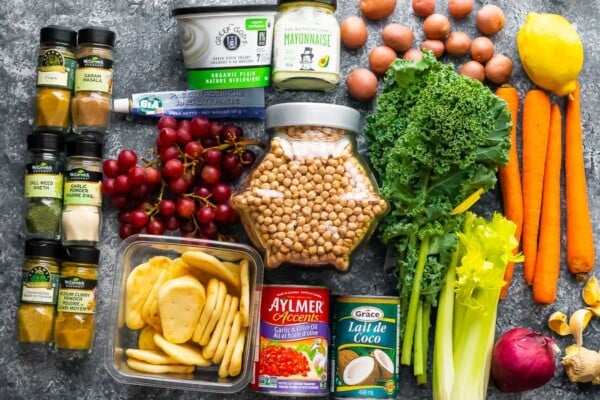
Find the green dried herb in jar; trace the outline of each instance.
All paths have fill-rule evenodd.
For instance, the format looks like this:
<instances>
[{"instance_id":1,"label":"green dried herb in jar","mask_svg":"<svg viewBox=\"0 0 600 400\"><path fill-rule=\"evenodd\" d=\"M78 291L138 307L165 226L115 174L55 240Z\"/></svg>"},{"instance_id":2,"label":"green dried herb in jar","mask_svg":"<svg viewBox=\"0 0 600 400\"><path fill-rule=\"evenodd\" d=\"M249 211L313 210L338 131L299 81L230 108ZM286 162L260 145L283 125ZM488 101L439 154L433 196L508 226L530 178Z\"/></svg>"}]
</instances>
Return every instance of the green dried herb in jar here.
<instances>
[{"instance_id":1,"label":"green dried herb in jar","mask_svg":"<svg viewBox=\"0 0 600 400\"><path fill-rule=\"evenodd\" d=\"M45 132L38 132L27 136L27 146L30 153L30 162L26 165L25 184L25 196L27 203L25 215L26 227L26 234L28 238L35 238L56 240L60 239L63 189L63 170L64 166L61 153L63 146L62 136L55 133Z\"/></svg>"}]
</instances>

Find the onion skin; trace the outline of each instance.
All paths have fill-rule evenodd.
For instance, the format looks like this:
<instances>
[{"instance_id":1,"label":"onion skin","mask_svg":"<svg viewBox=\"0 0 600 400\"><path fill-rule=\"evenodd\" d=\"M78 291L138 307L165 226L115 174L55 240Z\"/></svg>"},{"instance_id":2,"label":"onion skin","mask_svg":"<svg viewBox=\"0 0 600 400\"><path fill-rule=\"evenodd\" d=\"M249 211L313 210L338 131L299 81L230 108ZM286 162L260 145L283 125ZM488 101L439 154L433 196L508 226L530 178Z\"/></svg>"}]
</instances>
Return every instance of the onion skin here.
<instances>
[{"instance_id":1,"label":"onion skin","mask_svg":"<svg viewBox=\"0 0 600 400\"><path fill-rule=\"evenodd\" d=\"M560 351L552 338L547 337L526 328L513 328L503 334L495 344L493 352L491 374L495 384L502 392L519 392L539 388L551 380L554 375L556 367L555 354Z\"/></svg>"}]
</instances>

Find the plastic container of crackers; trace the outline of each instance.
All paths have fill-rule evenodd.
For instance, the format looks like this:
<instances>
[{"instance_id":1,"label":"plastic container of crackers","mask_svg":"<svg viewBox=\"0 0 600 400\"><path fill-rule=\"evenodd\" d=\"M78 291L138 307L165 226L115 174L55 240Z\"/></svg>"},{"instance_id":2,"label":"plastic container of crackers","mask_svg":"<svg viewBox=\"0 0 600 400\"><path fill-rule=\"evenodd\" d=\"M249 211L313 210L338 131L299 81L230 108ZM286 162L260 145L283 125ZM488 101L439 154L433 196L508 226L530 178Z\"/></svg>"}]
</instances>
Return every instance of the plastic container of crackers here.
<instances>
[{"instance_id":1,"label":"plastic container of crackers","mask_svg":"<svg viewBox=\"0 0 600 400\"><path fill-rule=\"evenodd\" d=\"M220 393L233 393L244 389L251 379L256 333L258 323L264 266L259 254L247 245L198 239L140 234L132 236L121 242L117 256L118 266L110 299L111 317L106 355L106 367L113 378L121 383Z\"/></svg>"}]
</instances>

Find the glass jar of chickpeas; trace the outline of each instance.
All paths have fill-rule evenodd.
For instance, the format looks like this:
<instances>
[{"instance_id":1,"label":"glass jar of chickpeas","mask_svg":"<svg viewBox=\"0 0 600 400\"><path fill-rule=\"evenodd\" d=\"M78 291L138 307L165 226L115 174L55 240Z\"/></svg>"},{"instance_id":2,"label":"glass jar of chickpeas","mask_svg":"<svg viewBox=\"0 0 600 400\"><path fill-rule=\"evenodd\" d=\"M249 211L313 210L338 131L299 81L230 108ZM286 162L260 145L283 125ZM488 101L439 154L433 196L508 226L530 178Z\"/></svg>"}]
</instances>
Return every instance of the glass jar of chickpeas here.
<instances>
[{"instance_id":1,"label":"glass jar of chickpeas","mask_svg":"<svg viewBox=\"0 0 600 400\"><path fill-rule=\"evenodd\" d=\"M282 103L267 108L265 125L271 137L269 148L232 198L232 203L255 245L264 251L266 268L274 268L285 262L304 265L332 265L339 270L346 271L350 265L350 256L357 246L371 234L377 222L388 208L379 191L370 169L357 152L355 136L359 129L360 116L357 110L344 106L315 103Z\"/></svg>"}]
</instances>

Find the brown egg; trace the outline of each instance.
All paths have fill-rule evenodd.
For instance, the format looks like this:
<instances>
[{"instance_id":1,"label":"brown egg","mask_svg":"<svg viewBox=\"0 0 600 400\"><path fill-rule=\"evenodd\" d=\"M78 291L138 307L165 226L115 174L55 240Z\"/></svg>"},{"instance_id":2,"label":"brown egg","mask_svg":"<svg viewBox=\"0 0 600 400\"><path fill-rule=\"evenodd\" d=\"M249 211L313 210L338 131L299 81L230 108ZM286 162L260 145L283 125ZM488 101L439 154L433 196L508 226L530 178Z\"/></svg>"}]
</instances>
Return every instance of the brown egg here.
<instances>
[{"instance_id":1,"label":"brown egg","mask_svg":"<svg viewBox=\"0 0 600 400\"><path fill-rule=\"evenodd\" d=\"M493 56L495 50L492 42L489 38L484 36L481 36L476 38L471 42L470 51L472 59L481 63L484 64Z\"/></svg>"},{"instance_id":2,"label":"brown egg","mask_svg":"<svg viewBox=\"0 0 600 400\"><path fill-rule=\"evenodd\" d=\"M363 19L357 16L352 16L345 19L340 26L340 34L341 42L347 49L356 49L364 46L367 41L368 33L366 25Z\"/></svg>"},{"instance_id":3,"label":"brown egg","mask_svg":"<svg viewBox=\"0 0 600 400\"><path fill-rule=\"evenodd\" d=\"M489 4L480 9L477 13L476 24L478 30L487 35L493 35L500 31L504 27L505 23L505 17L503 12L498 6Z\"/></svg>"},{"instance_id":4,"label":"brown egg","mask_svg":"<svg viewBox=\"0 0 600 400\"><path fill-rule=\"evenodd\" d=\"M382 38L384 45L390 47L396 51L401 52L406 51L411 48L413 43L414 37L412 30L408 27L404 25L397 23L391 23L386 25L382 31Z\"/></svg>"},{"instance_id":5,"label":"brown egg","mask_svg":"<svg viewBox=\"0 0 600 400\"><path fill-rule=\"evenodd\" d=\"M448 11L451 16L456 19L463 18L467 16L472 12L473 8L473 0L448 0Z\"/></svg>"},{"instance_id":6,"label":"brown egg","mask_svg":"<svg viewBox=\"0 0 600 400\"><path fill-rule=\"evenodd\" d=\"M485 78L485 71L484 66L480 63L476 61L471 60L467 62L460 68L459 73L481 82L483 82Z\"/></svg>"},{"instance_id":7,"label":"brown egg","mask_svg":"<svg viewBox=\"0 0 600 400\"><path fill-rule=\"evenodd\" d=\"M429 16L424 20L423 25L423 30L425 35L427 39L437 40L445 38L448 34L450 30L450 22L446 16L438 13Z\"/></svg>"},{"instance_id":8,"label":"brown egg","mask_svg":"<svg viewBox=\"0 0 600 400\"><path fill-rule=\"evenodd\" d=\"M427 49L431 50L434 54L436 58L440 58L444 53L445 48L444 43L440 40L426 40L421 43L421 49Z\"/></svg>"},{"instance_id":9,"label":"brown egg","mask_svg":"<svg viewBox=\"0 0 600 400\"><path fill-rule=\"evenodd\" d=\"M373 48L369 54L369 66L371 70L377 74L382 75L386 73L390 65L394 60L398 58L396 52L391 48L387 46L378 46Z\"/></svg>"},{"instance_id":10,"label":"brown egg","mask_svg":"<svg viewBox=\"0 0 600 400\"><path fill-rule=\"evenodd\" d=\"M450 33L445 42L445 49L447 53L453 56L462 56L468 53L470 49L471 45L471 39L469 35L464 32L455 31Z\"/></svg>"},{"instance_id":11,"label":"brown egg","mask_svg":"<svg viewBox=\"0 0 600 400\"><path fill-rule=\"evenodd\" d=\"M357 68L348 75L346 80L346 84L349 95L353 98L359 101L367 101L372 99L377 94L378 86L378 81L376 75L366 68Z\"/></svg>"},{"instance_id":12,"label":"brown egg","mask_svg":"<svg viewBox=\"0 0 600 400\"><path fill-rule=\"evenodd\" d=\"M404 53L403 58L403 59L408 60L416 61L420 61L422 57L422 51L418 49L410 49Z\"/></svg>"},{"instance_id":13,"label":"brown egg","mask_svg":"<svg viewBox=\"0 0 600 400\"><path fill-rule=\"evenodd\" d=\"M361 14L367 18L373 20L377 20L385 18L391 15L394 11L396 7L396 0L359 0L359 6Z\"/></svg>"},{"instance_id":14,"label":"brown egg","mask_svg":"<svg viewBox=\"0 0 600 400\"><path fill-rule=\"evenodd\" d=\"M435 0L412 0L412 7L414 14L420 17L424 18L434 13L435 7Z\"/></svg>"}]
</instances>

